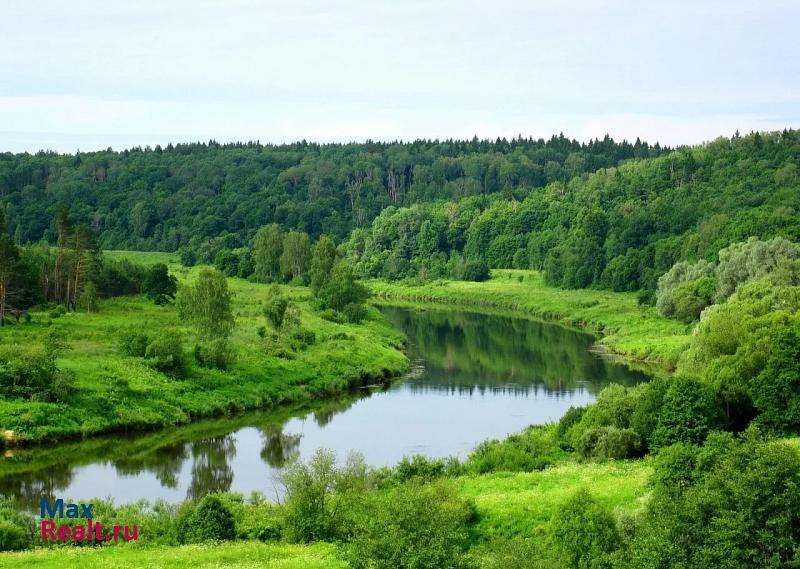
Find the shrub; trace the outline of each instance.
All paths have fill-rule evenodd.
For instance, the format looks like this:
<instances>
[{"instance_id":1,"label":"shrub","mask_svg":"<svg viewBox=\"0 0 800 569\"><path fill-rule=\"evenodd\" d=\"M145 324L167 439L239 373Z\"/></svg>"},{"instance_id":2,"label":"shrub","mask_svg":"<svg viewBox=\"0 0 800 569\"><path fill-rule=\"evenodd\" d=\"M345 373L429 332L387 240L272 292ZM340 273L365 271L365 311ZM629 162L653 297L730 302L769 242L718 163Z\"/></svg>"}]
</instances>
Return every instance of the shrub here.
<instances>
[{"instance_id":1,"label":"shrub","mask_svg":"<svg viewBox=\"0 0 800 569\"><path fill-rule=\"evenodd\" d=\"M470 455L465 465L472 472L482 473L504 471L521 471L528 472L543 469L554 464L563 458L565 453L557 443L554 427L550 426L540 426L530 428L522 433L514 434L501 441L485 441L478 445Z\"/></svg>"},{"instance_id":2,"label":"shrub","mask_svg":"<svg viewBox=\"0 0 800 569\"><path fill-rule=\"evenodd\" d=\"M185 370L185 361L183 349L183 339L182 335L174 331L160 333L149 341L145 353L145 357L151 366L160 371L176 375L181 375Z\"/></svg>"},{"instance_id":3,"label":"shrub","mask_svg":"<svg viewBox=\"0 0 800 569\"><path fill-rule=\"evenodd\" d=\"M134 329L130 329L123 332L120 337L120 351L125 355L133 357L145 357L146 352L149 341L147 334L138 331Z\"/></svg>"},{"instance_id":4,"label":"shrub","mask_svg":"<svg viewBox=\"0 0 800 569\"><path fill-rule=\"evenodd\" d=\"M34 536L35 530L33 520L27 516L17 511L12 498L0 495L0 552L5 551L16 551L25 549L31 546L34 541Z\"/></svg>"},{"instance_id":5,"label":"shrub","mask_svg":"<svg viewBox=\"0 0 800 569\"><path fill-rule=\"evenodd\" d=\"M557 425L556 433L559 440L563 440L566 435L573 426L579 423L586 411L586 406L581 406L579 407L571 406L569 408L561 418ZM568 450L573 448L567 444Z\"/></svg>"},{"instance_id":6,"label":"shrub","mask_svg":"<svg viewBox=\"0 0 800 569\"><path fill-rule=\"evenodd\" d=\"M614 517L609 509L596 502L587 490L580 490L566 502L551 519L550 528L555 545L567 567L574 569L585 569L607 565L611 554L619 547L620 541Z\"/></svg>"},{"instance_id":7,"label":"shrub","mask_svg":"<svg viewBox=\"0 0 800 569\"><path fill-rule=\"evenodd\" d=\"M406 456L397 464L394 470L394 475L398 480L405 481L416 479L429 481L440 477L460 475L464 469L455 457L443 458L429 458L423 455L415 455L411 457Z\"/></svg>"},{"instance_id":8,"label":"shrub","mask_svg":"<svg viewBox=\"0 0 800 569\"><path fill-rule=\"evenodd\" d=\"M181 264L186 267L191 267L195 265L197 261L196 255L192 250L188 249L184 249L181 253L180 258Z\"/></svg>"},{"instance_id":9,"label":"shrub","mask_svg":"<svg viewBox=\"0 0 800 569\"><path fill-rule=\"evenodd\" d=\"M228 370L235 363L236 357L235 350L227 340L223 338L219 338L204 344L196 344L194 348L194 357L198 364L203 367L224 370Z\"/></svg>"},{"instance_id":10,"label":"shrub","mask_svg":"<svg viewBox=\"0 0 800 569\"><path fill-rule=\"evenodd\" d=\"M346 550L352 569L455 569L467 566L464 554L468 541L468 526L475 516L474 507L460 497L451 486L442 482L424 485L405 484L384 493L371 494L356 521L352 538Z\"/></svg>"},{"instance_id":11,"label":"shrub","mask_svg":"<svg viewBox=\"0 0 800 569\"><path fill-rule=\"evenodd\" d=\"M284 297L280 295L277 285L270 288L270 298L265 302L263 311L266 318L275 330L280 330L284 323L285 316L290 305L289 301Z\"/></svg>"},{"instance_id":12,"label":"shrub","mask_svg":"<svg viewBox=\"0 0 800 569\"><path fill-rule=\"evenodd\" d=\"M232 512L222 501L219 497L212 494L204 497L195 508L187 506L179 513L177 525L178 539L180 543L200 543L210 541L220 541L233 540L236 536L235 521Z\"/></svg>"},{"instance_id":13,"label":"shrub","mask_svg":"<svg viewBox=\"0 0 800 569\"><path fill-rule=\"evenodd\" d=\"M367 470L361 455L349 454L345 466L337 467L335 453L319 448L307 464L299 461L292 462L281 472L281 480L286 492L285 511L286 536L290 541L305 542L343 538L346 530L345 516L350 515L356 503L364 493L368 484Z\"/></svg>"},{"instance_id":14,"label":"shrub","mask_svg":"<svg viewBox=\"0 0 800 569\"><path fill-rule=\"evenodd\" d=\"M800 339L794 330L786 330L776 335L773 341L773 347L765 368L752 382L750 388L753 402L760 413L758 423L771 431L784 432L796 431L800 425Z\"/></svg>"},{"instance_id":15,"label":"shrub","mask_svg":"<svg viewBox=\"0 0 800 569\"><path fill-rule=\"evenodd\" d=\"M583 433L577 448L578 453L584 458L619 459L630 458L642 455L642 446L641 439L637 433L630 429L622 429L612 426L592 428Z\"/></svg>"},{"instance_id":16,"label":"shrub","mask_svg":"<svg viewBox=\"0 0 800 569\"><path fill-rule=\"evenodd\" d=\"M62 305L58 305L49 312L48 314L50 318L55 319L59 318L67 313L66 308Z\"/></svg>"},{"instance_id":17,"label":"shrub","mask_svg":"<svg viewBox=\"0 0 800 569\"><path fill-rule=\"evenodd\" d=\"M673 301L674 305L673 316L683 322L688 323L698 320L702 311L708 306L712 305L716 287L716 280L712 277L703 277L685 282L675 288L672 292Z\"/></svg>"},{"instance_id":18,"label":"shrub","mask_svg":"<svg viewBox=\"0 0 800 569\"><path fill-rule=\"evenodd\" d=\"M0 394L9 398L19 398L37 401L57 402L65 399L71 390L72 378L70 374L58 369L56 365L57 352L45 347L34 345L26 346L16 345L14 346L0 346Z\"/></svg>"},{"instance_id":19,"label":"shrub","mask_svg":"<svg viewBox=\"0 0 800 569\"><path fill-rule=\"evenodd\" d=\"M714 265L706 260L701 260L693 264L683 261L679 262L674 265L663 275L658 280L658 287L656 295L656 305L659 311L662 315L670 317L675 315L676 305L675 292L684 284L690 281L695 281L707 277L713 277L714 271Z\"/></svg>"},{"instance_id":20,"label":"shrub","mask_svg":"<svg viewBox=\"0 0 800 569\"><path fill-rule=\"evenodd\" d=\"M677 376L672 379L670 384L664 395L664 399L652 437L652 446L654 450L674 443L681 442L692 444L701 444L711 430L721 425L721 415L710 387L692 378Z\"/></svg>"},{"instance_id":21,"label":"shrub","mask_svg":"<svg viewBox=\"0 0 800 569\"><path fill-rule=\"evenodd\" d=\"M173 276L169 274L167 266L162 262L151 267L144 280L143 287L145 295L157 305L165 305L175 298L177 290L177 279Z\"/></svg>"},{"instance_id":22,"label":"shrub","mask_svg":"<svg viewBox=\"0 0 800 569\"><path fill-rule=\"evenodd\" d=\"M363 321L367 315L367 309L363 304L349 303L341 310L346 320L351 323L357 324Z\"/></svg>"},{"instance_id":23,"label":"shrub","mask_svg":"<svg viewBox=\"0 0 800 569\"><path fill-rule=\"evenodd\" d=\"M645 446L648 450L652 443L652 435L656 428L659 414L662 406L664 397L669 385L667 378L658 377L635 387L634 408L630 418L630 426L640 437Z\"/></svg>"},{"instance_id":24,"label":"shrub","mask_svg":"<svg viewBox=\"0 0 800 569\"><path fill-rule=\"evenodd\" d=\"M487 281L490 277L490 271L487 263L482 260L470 260L465 263L461 280L479 282Z\"/></svg>"}]
</instances>

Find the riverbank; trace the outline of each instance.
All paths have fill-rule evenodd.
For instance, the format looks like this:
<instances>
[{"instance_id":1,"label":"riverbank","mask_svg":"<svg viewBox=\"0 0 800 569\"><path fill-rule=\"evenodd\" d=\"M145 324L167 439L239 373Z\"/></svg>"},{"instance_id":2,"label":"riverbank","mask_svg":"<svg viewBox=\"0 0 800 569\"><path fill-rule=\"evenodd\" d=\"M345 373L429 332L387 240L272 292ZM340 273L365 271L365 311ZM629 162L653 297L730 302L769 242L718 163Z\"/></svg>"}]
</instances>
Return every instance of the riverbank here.
<instances>
[{"instance_id":1,"label":"riverbank","mask_svg":"<svg viewBox=\"0 0 800 569\"><path fill-rule=\"evenodd\" d=\"M0 340L6 344L37 345L54 330L66 346L56 364L75 378L72 392L60 403L0 399L0 430L16 445L85 437L113 432L141 431L188 423L201 418L226 415L252 409L263 409L337 395L367 384L385 382L408 370L408 360L403 352L405 339L372 307L361 324L343 324L327 320L311 307L311 293L306 287L282 287L282 291L297 308L300 329L308 331L302 346L288 345L279 350L267 350L257 330L267 324L261 308L268 295L268 286L233 278L228 281L234 296L235 329L230 339L237 355L234 365L226 371L201 367L192 358L193 330L181 321L173 306L157 306L143 297L122 297L99 301L97 313L71 313L58 317L45 311L32 313L30 322L0 328ZM183 336L188 371L178 378L155 370L142 358L126 357L119 348L121 334L130 329L153 334L164 331ZM174 263L174 256L157 253L110 252L109 257L125 257L144 264L166 262L181 281L191 280L199 268L186 269Z\"/></svg>"},{"instance_id":2,"label":"riverbank","mask_svg":"<svg viewBox=\"0 0 800 569\"><path fill-rule=\"evenodd\" d=\"M621 293L591 289L569 290L545 286L542 275L536 271L516 270L493 270L491 280L484 282L440 281L419 285L412 285L374 280L368 283L377 300L420 305L430 304L480 308L528 316L588 331L600 337L598 344L611 353L629 360L655 364L668 370L674 370L680 355L687 347L691 328L679 322L661 317L653 307L640 307L635 293Z\"/></svg>"},{"instance_id":3,"label":"riverbank","mask_svg":"<svg viewBox=\"0 0 800 569\"><path fill-rule=\"evenodd\" d=\"M568 461L537 472L500 472L456 477L450 480L457 496L474 504L477 519L470 531L470 554L480 567L488 566L501 550L496 544L544 534L552 517L571 496L580 489L589 489L599 504L609 508L618 516L635 514L642 509L650 489L647 482L653 470L648 460L579 463ZM0 553L0 564L10 569L37 567L68 569L86 567L131 568L145 566L154 569L171 569L191 565L197 568L214 567L247 568L257 566L287 569L346 568L343 551L332 544L320 543L301 545L250 540L202 545L166 546L148 545L148 537L143 531L138 542L107 547L61 547L31 550L15 553Z\"/></svg>"}]
</instances>

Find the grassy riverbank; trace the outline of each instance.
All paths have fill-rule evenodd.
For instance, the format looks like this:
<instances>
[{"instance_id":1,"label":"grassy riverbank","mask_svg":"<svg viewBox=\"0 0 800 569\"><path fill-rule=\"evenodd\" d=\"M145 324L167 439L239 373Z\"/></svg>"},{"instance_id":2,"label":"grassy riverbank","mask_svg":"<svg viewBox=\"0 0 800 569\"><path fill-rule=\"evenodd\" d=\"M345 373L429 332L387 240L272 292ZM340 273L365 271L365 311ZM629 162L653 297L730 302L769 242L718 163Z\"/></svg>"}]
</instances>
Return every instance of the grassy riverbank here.
<instances>
[{"instance_id":1,"label":"grassy riverbank","mask_svg":"<svg viewBox=\"0 0 800 569\"><path fill-rule=\"evenodd\" d=\"M688 345L690 329L682 323L659 316L654 308L639 306L635 293L619 293L602 290L566 290L545 285L541 274L534 271L512 270L493 270L491 280L482 283L459 281L440 281L419 285L412 285L372 281L368 284L378 299L411 304L444 304L487 309L523 314L573 327L585 329L601 336L600 343L613 353L634 360L651 362L673 370L680 355Z\"/></svg>"},{"instance_id":2,"label":"grassy riverbank","mask_svg":"<svg viewBox=\"0 0 800 569\"><path fill-rule=\"evenodd\" d=\"M374 309L370 309L367 319L360 324L341 324L324 319L310 306L311 294L306 287L282 287L282 291L298 309L299 327L314 334L310 345L292 349L288 341L279 358L266 349L257 329L266 324L262 309L269 287L239 279L228 279L234 298L235 329L230 339L238 357L228 371L199 367L190 354L195 339L193 330L180 320L174 306L157 306L143 297L121 297L100 301L97 313L73 312L54 319L47 311L33 312L31 322L0 328L0 341L7 344L34 345L42 342L48 333L56 332L66 345L56 364L74 377L74 388L64 403L0 400L0 430L12 431L17 443L45 442L68 437L83 437L106 432L140 430L185 423L200 418L330 396L364 384L384 380L403 372L409 363L401 350L405 339ZM119 350L120 336L129 329L155 334L164 331L184 336L188 369L182 377L173 377L153 369L144 359L124 356ZM170 262L171 270L184 282L192 280L199 270L176 266L173 256L156 253L110 252L109 257L126 257L141 263Z\"/></svg>"},{"instance_id":3,"label":"grassy riverbank","mask_svg":"<svg viewBox=\"0 0 800 569\"><path fill-rule=\"evenodd\" d=\"M582 464L569 461L543 471L516 473L503 472L455 478L452 482L458 495L474 503L478 519L471 531L476 562L491 554L493 541L530 537L544 531L552 516L570 496L580 489L589 489L600 503L611 508L618 515L632 513L642 509L648 491L647 480L652 471L648 460ZM145 566L154 569L169 569L191 565L199 568L224 566L233 568L270 567L286 569L348 568L341 550L327 544L295 545L249 541L199 546L148 546L148 536L142 533L137 544L123 544L110 547L37 549L16 553L0 553L0 565L12 569L28 567L62 568L97 567L131 568Z\"/></svg>"}]
</instances>

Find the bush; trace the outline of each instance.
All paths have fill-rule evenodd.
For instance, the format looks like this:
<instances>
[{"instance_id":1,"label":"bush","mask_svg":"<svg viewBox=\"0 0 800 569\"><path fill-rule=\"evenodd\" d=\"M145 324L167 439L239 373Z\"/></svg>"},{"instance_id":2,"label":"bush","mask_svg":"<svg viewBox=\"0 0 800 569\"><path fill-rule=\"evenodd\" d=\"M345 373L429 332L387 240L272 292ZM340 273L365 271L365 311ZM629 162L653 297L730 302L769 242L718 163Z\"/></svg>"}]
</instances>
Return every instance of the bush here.
<instances>
[{"instance_id":1,"label":"bush","mask_svg":"<svg viewBox=\"0 0 800 569\"><path fill-rule=\"evenodd\" d=\"M151 266L144 280L143 287L145 295L157 305L165 305L174 299L177 292L177 279L173 276L169 274L167 265L162 263Z\"/></svg>"},{"instance_id":2,"label":"bush","mask_svg":"<svg viewBox=\"0 0 800 569\"><path fill-rule=\"evenodd\" d=\"M35 530L33 520L17 511L12 498L0 495L0 552L5 551L16 551L25 549L29 547L33 544Z\"/></svg>"},{"instance_id":3,"label":"bush","mask_svg":"<svg viewBox=\"0 0 800 569\"><path fill-rule=\"evenodd\" d=\"M411 457L406 456L397 464L394 470L394 474L395 478L401 481L406 481L414 479L429 481L442 477L459 475L463 472L464 468L455 457L443 458L429 458L423 455L415 455Z\"/></svg>"},{"instance_id":4,"label":"bush","mask_svg":"<svg viewBox=\"0 0 800 569\"><path fill-rule=\"evenodd\" d=\"M673 316L678 319L687 324L699 319L701 313L705 308L713 303L716 287L716 280L712 277L702 277L697 279L688 281L676 287L672 292L674 307Z\"/></svg>"},{"instance_id":5,"label":"bush","mask_svg":"<svg viewBox=\"0 0 800 569\"><path fill-rule=\"evenodd\" d=\"M760 413L758 423L773 432L796 432L800 424L800 339L794 330L785 330L775 335L772 349L765 368L752 382L750 387L753 403Z\"/></svg>"},{"instance_id":6,"label":"bush","mask_svg":"<svg viewBox=\"0 0 800 569\"><path fill-rule=\"evenodd\" d=\"M630 429L622 429L612 426L592 428L583 433L577 448L578 453L585 458L616 459L632 458L642 455L642 445L640 436L634 431Z\"/></svg>"},{"instance_id":7,"label":"bush","mask_svg":"<svg viewBox=\"0 0 800 569\"><path fill-rule=\"evenodd\" d=\"M708 433L721 425L721 413L717 406L714 395L709 387L695 379L676 375L672 380L664 395L664 399L652 437L652 444L653 450L680 442L691 444L701 444L705 439Z\"/></svg>"},{"instance_id":8,"label":"bush","mask_svg":"<svg viewBox=\"0 0 800 569\"><path fill-rule=\"evenodd\" d=\"M125 355L132 357L145 357L146 352L149 341L147 334L137 331L133 328L122 333L120 337L120 351Z\"/></svg>"},{"instance_id":9,"label":"bush","mask_svg":"<svg viewBox=\"0 0 800 569\"><path fill-rule=\"evenodd\" d=\"M640 437L647 450L652 446L652 435L656 428L659 414L663 403L664 396L669 386L669 381L665 378L658 377L635 387L634 408L630 418L630 426Z\"/></svg>"},{"instance_id":10,"label":"bush","mask_svg":"<svg viewBox=\"0 0 800 569\"><path fill-rule=\"evenodd\" d=\"M478 445L470 455L465 465L470 472L483 473L505 471L511 472L518 471L528 472L543 469L554 464L564 458L565 454L556 441L554 426L539 426L532 427L521 433L511 435L502 441L485 441Z\"/></svg>"},{"instance_id":11,"label":"bush","mask_svg":"<svg viewBox=\"0 0 800 569\"><path fill-rule=\"evenodd\" d=\"M145 357L148 361L149 365L160 371L176 375L181 375L185 370L185 361L183 349L183 339L182 335L174 331L162 332L150 340L145 351Z\"/></svg>"},{"instance_id":12,"label":"bush","mask_svg":"<svg viewBox=\"0 0 800 569\"><path fill-rule=\"evenodd\" d=\"M349 303L341 310L346 320L351 323L357 324L362 322L366 318L368 313L366 308L363 304Z\"/></svg>"},{"instance_id":13,"label":"bush","mask_svg":"<svg viewBox=\"0 0 800 569\"><path fill-rule=\"evenodd\" d=\"M465 263L461 280L479 282L487 281L490 277L490 271L487 263L482 260L472 260Z\"/></svg>"},{"instance_id":14,"label":"bush","mask_svg":"<svg viewBox=\"0 0 800 569\"><path fill-rule=\"evenodd\" d=\"M427 485L407 484L395 488L385 493L375 493L370 495L355 524L352 538L346 550L352 569L453 569L466 567L465 552L468 541L468 525L475 517L474 507L460 497L452 487L442 482Z\"/></svg>"},{"instance_id":15,"label":"bush","mask_svg":"<svg viewBox=\"0 0 800 569\"><path fill-rule=\"evenodd\" d=\"M185 507L179 514L177 525L178 539L180 543L199 543L211 541L223 541L235 539L236 535L235 521L232 512L222 501L219 497L212 494L203 498L195 508L190 505Z\"/></svg>"},{"instance_id":16,"label":"bush","mask_svg":"<svg viewBox=\"0 0 800 569\"><path fill-rule=\"evenodd\" d=\"M180 260L182 265L186 267L191 267L195 265L197 261L196 255L192 250L188 249L184 249L180 255Z\"/></svg>"},{"instance_id":17,"label":"bush","mask_svg":"<svg viewBox=\"0 0 800 569\"><path fill-rule=\"evenodd\" d=\"M274 330L279 331L283 326L286 313L290 306L289 302L285 297L281 296L277 286L270 287L270 298L265 302L263 310L264 315L272 326Z\"/></svg>"},{"instance_id":18,"label":"bush","mask_svg":"<svg viewBox=\"0 0 800 569\"><path fill-rule=\"evenodd\" d=\"M62 305L58 305L49 312L48 314L50 318L55 319L59 318L67 313L66 308Z\"/></svg>"},{"instance_id":19,"label":"bush","mask_svg":"<svg viewBox=\"0 0 800 569\"><path fill-rule=\"evenodd\" d=\"M281 472L281 480L286 491L285 508L285 518L286 536L290 541L305 542L340 539L346 535L345 517L352 514L355 503L363 496L368 484L367 470L362 457L356 454L349 455L344 466L337 467L335 453L319 448L307 464L299 461L292 462Z\"/></svg>"},{"instance_id":20,"label":"bush","mask_svg":"<svg viewBox=\"0 0 800 569\"><path fill-rule=\"evenodd\" d=\"M228 370L235 363L236 357L235 351L229 342L223 338L219 338L204 344L196 344L194 348L194 357L198 364L203 367L224 370Z\"/></svg>"},{"instance_id":21,"label":"bush","mask_svg":"<svg viewBox=\"0 0 800 569\"><path fill-rule=\"evenodd\" d=\"M58 369L56 365L57 352L45 347L34 345L26 346L17 345L13 346L0 346L0 394L9 398L20 398L34 401L57 402L65 400L71 391L72 383L72 377L69 373Z\"/></svg>"},{"instance_id":22,"label":"bush","mask_svg":"<svg viewBox=\"0 0 800 569\"><path fill-rule=\"evenodd\" d=\"M572 569L584 569L608 566L611 554L619 547L620 541L614 517L609 509L596 502L586 490L580 490L561 507L551 520L550 529L556 547L559 551L566 566Z\"/></svg>"},{"instance_id":23,"label":"bush","mask_svg":"<svg viewBox=\"0 0 800 569\"><path fill-rule=\"evenodd\" d=\"M580 422L586 410L585 406L578 407L570 406L569 408L561 418L558 423L556 432L558 439L563 441L564 438L572 427ZM566 450L572 450L573 448L569 444L565 444Z\"/></svg>"}]
</instances>

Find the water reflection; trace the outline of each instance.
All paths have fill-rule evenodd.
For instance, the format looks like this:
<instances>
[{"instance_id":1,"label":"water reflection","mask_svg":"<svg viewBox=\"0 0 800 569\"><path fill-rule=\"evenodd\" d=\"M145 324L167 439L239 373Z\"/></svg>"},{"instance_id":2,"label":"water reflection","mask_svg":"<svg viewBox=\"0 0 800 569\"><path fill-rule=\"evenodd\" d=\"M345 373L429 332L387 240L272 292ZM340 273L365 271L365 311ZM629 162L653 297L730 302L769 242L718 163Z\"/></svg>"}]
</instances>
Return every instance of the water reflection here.
<instances>
[{"instance_id":1,"label":"water reflection","mask_svg":"<svg viewBox=\"0 0 800 569\"><path fill-rule=\"evenodd\" d=\"M342 458L350 449L361 451L371 465L392 465L406 454L421 453L433 456L466 455L481 439L501 437L529 425L557 419L570 405L589 403L609 381L632 385L646 376L589 353L593 338L561 327L528 320L450 311L413 311L385 307L385 315L408 335L413 369L406 379L391 386L298 408L243 415L135 437L116 436L30 449L16 449L0 462L0 492L15 495L22 504L34 510L42 497L84 498L112 496L119 502L162 498L173 501L199 497L214 490L270 491L276 470L295 457L307 458L318 447L333 448Z\"/></svg>"}]
</instances>

